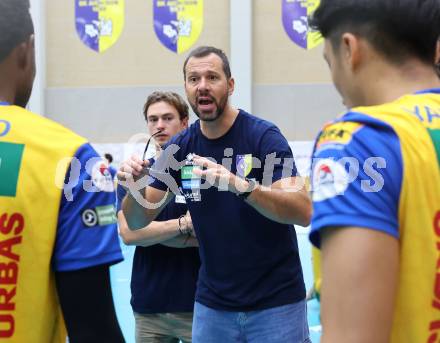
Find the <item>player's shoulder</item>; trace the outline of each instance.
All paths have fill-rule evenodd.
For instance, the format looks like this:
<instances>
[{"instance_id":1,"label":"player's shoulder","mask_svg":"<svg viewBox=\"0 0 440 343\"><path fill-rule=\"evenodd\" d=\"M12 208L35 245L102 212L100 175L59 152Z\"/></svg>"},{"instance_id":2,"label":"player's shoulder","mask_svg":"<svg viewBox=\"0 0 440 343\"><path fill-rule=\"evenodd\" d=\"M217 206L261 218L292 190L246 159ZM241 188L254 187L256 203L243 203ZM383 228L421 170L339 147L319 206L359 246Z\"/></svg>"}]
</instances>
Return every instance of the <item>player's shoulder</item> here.
<instances>
[{"instance_id":1,"label":"player's shoulder","mask_svg":"<svg viewBox=\"0 0 440 343\"><path fill-rule=\"evenodd\" d=\"M8 125L11 129L12 139L25 143L28 147L28 151L41 151L40 157L49 156L54 160L69 156L73 156L79 147L87 143L87 139L58 123L48 118L39 115L18 106L5 106L0 109L3 120L8 122Z\"/></svg>"},{"instance_id":2,"label":"player's shoulder","mask_svg":"<svg viewBox=\"0 0 440 343\"><path fill-rule=\"evenodd\" d=\"M32 129L32 135L36 135L45 136L45 135L56 136L67 139L75 139L79 141L86 141L86 139L70 129L55 121L41 115L37 114L19 106L12 105L2 107L2 113L6 118L10 118L12 122L20 126L26 126Z\"/></svg>"},{"instance_id":3,"label":"player's shoulder","mask_svg":"<svg viewBox=\"0 0 440 343\"><path fill-rule=\"evenodd\" d=\"M373 147L380 141L384 139L389 135L393 135L393 128L387 123L366 113L355 110L347 112L336 119L324 125L316 140L315 147L315 152L326 149L335 148L340 150L351 145L361 144Z\"/></svg>"},{"instance_id":4,"label":"player's shoulder","mask_svg":"<svg viewBox=\"0 0 440 343\"><path fill-rule=\"evenodd\" d=\"M34 113L25 109L18 108L22 110L22 115L26 117L27 124L39 129L33 131L41 136L45 136L51 139L56 139L56 142L59 143L66 141L72 142L76 142L79 144L87 143L87 139L68 128L61 124L53 120L43 116Z\"/></svg>"}]
</instances>

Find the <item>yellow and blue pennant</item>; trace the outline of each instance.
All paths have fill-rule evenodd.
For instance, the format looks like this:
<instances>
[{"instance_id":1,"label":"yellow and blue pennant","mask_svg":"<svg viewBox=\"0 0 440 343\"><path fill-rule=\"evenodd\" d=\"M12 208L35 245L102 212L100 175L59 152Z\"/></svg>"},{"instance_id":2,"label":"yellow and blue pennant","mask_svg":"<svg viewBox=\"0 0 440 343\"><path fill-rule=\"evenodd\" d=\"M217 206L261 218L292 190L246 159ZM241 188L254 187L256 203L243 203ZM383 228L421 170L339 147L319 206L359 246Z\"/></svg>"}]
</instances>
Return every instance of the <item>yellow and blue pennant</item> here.
<instances>
[{"instance_id":1,"label":"yellow and blue pennant","mask_svg":"<svg viewBox=\"0 0 440 343\"><path fill-rule=\"evenodd\" d=\"M153 3L154 28L156 35L161 43L167 48L175 53L180 54L184 52L193 46L200 36L203 26L203 0L154 0Z\"/></svg>"},{"instance_id":2,"label":"yellow and blue pennant","mask_svg":"<svg viewBox=\"0 0 440 343\"><path fill-rule=\"evenodd\" d=\"M104 52L116 43L122 33L124 22L125 0L75 0L75 22L77 34L82 42L91 49L99 53Z\"/></svg>"},{"instance_id":3,"label":"yellow and blue pennant","mask_svg":"<svg viewBox=\"0 0 440 343\"><path fill-rule=\"evenodd\" d=\"M311 32L309 28L307 19L316 9L320 5L320 0L282 0L282 19L284 30L292 41L301 48L308 50L317 46L323 42L322 36L317 32Z\"/></svg>"}]
</instances>

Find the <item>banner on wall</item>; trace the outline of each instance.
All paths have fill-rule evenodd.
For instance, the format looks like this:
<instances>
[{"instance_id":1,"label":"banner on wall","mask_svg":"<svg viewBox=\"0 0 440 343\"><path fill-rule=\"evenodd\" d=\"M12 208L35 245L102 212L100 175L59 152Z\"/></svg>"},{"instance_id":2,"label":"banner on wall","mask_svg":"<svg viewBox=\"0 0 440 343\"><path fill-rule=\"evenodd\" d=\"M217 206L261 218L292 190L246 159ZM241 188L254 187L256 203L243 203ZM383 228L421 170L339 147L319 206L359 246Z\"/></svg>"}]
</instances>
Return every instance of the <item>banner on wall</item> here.
<instances>
[{"instance_id":1,"label":"banner on wall","mask_svg":"<svg viewBox=\"0 0 440 343\"><path fill-rule=\"evenodd\" d=\"M291 40L297 45L304 49L309 50L319 45L323 40L321 36L318 32L310 32L307 19L319 5L320 0L282 0L282 20L285 31Z\"/></svg>"},{"instance_id":2,"label":"banner on wall","mask_svg":"<svg viewBox=\"0 0 440 343\"><path fill-rule=\"evenodd\" d=\"M125 0L75 0L75 21L77 34L82 42L91 49L99 53L103 52L112 46L119 38L122 32L124 24Z\"/></svg>"},{"instance_id":3,"label":"banner on wall","mask_svg":"<svg viewBox=\"0 0 440 343\"><path fill-rule=\"evenodd\" d=\"M153 10L154 28L156 35L161 43L167 48L175 53L180 54L192 47L200 36L203 26L203 0L153 0Z\"/></svg>"}]
</instances>

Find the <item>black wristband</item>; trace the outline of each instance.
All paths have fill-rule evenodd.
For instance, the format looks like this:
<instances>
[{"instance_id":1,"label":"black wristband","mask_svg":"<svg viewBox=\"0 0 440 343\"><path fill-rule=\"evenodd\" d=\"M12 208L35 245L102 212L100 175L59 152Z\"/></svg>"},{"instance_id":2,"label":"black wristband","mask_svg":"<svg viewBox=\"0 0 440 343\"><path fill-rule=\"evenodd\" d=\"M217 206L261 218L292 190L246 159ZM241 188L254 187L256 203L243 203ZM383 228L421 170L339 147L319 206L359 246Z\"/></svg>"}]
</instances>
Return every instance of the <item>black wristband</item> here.
<instances>
[{"instance_id":1,"label":"black wristband","mask_svg":"<svg viewBox=\"0 0 440 343\"><path fill-rule=\"evenodd\" d=\"M244 200L248 198L249 196L257 186L257 182L256 181L252 179L244 178L248 183L249 184L248 189L243 192L237 194L238 197Z\"/></svg>"}]
</instances>

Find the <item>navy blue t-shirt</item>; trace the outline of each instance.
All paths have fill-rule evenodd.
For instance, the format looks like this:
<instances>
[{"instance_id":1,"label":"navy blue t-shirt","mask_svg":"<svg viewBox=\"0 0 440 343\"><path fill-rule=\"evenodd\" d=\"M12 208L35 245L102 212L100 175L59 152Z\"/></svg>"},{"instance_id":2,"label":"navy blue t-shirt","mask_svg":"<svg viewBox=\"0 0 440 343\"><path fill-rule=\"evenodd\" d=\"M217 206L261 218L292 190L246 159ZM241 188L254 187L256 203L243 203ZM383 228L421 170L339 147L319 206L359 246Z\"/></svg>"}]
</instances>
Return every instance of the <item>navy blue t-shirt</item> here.
<instances>
[{"instance_id":1,"label":"navy blue t-shirt","mask_svg":"<svg viewBox=\"0 0 440 343\"><path fill-rule=\"evenodd\" d=\"M200 263L198 248L173 248L158 244L147 247L137 246L134 254L131 282L131 303L133 310L138 313L160 313L193 312L195 293ZM155 220L160 221L175 219L187 212L187 204L177 203L174 197ZM122 200L126 193L122 187L118 186L117 190L118 196L118 211Z\"/></svg>"},{"instance_id":2,"label":"navy blue t-shirt","mask_svg":"<svg viewBox=\"0 0 440 343\"><path fill-rule=\"evenodd\" d=\"M214 309L236 311L245 311L258 310L293 303L305 298L305 289L299 255L296 234L293 226L275 222L258 213L255 209L231 192L212 187L208 188L204 182L192 175L190 164L176 170L167 167L171 165L184 164L188 154L194 153L200 156L209 157L242 177L252 178L261 183L268 185L283 178L295 176L297 172L290 147L278 128L272 124L240 110L233 125L225 135L217 139L208 139L202 134L199 120L172 139L165 148L164 152L152 167L161 170L166 169L185 197L200 245L199 251L202 264L200 270L196 296L196 301ZM171 181L155 179L151 185L158 189L175 188ZM170 158L169 151L177 151Z\"/></svg>"}]
</instances>

